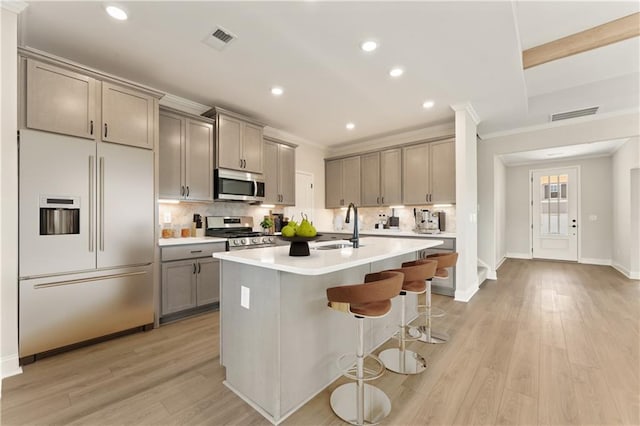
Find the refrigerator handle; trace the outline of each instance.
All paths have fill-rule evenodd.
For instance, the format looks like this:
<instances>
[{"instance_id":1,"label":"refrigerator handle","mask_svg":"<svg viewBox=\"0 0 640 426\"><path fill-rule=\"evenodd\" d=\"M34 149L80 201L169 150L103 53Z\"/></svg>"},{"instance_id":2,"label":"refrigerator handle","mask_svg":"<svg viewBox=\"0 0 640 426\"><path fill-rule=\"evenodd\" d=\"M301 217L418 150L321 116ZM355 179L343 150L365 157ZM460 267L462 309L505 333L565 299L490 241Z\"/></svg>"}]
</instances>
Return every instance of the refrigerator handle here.
<instances>
[{"instance_id":1,"label":"refrigerator handle","mask_svg":"<svg viewBox=\"0 0 640 426\"><path fill-rule=\"evenodd\" d=\"M88 224L89 230L88 234L89 240L89 251L92 252L94 251L94 231L93 227L94 223L94 184L94 156L89 156L89 216Z\"/></svg>"},{"instance_id":2,"label":"refrigerator handle","mask_svg":"<svg viewBox=\"0 0 640 426\"><path fill-rule=\"evenodd\" d=\"M100 197L99 204L100 213L99 234L99 246L100 251L104 251L104 181L105 161L104 157L100 157L99 174Z\"/></svg>"}]
</instances>

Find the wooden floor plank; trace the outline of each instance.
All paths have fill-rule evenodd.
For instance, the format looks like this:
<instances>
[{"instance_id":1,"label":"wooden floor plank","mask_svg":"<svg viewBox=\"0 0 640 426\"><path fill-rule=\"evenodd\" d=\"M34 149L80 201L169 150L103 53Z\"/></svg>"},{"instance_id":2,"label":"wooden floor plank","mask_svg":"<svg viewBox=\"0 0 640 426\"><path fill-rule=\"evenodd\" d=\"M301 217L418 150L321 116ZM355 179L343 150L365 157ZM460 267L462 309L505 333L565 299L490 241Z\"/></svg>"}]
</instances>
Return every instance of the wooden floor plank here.
<instances>
[{"instance_id":1,"label":"wooden floor plank","mask_svg":"<svg viewBox=\"0 0 640 426\"><path fill-rule=\"evenodd\" d=\"M413 425L482 424L527 425L611 424L640 425L640 282L627 279L610 267L546 261L507 260L498 272L498 281L486 281L469 303L455 302L452 298L434 295L433 303L448 313L434 325L451 333L451 341L442 345L427 345L413 341L408 347L426 357L429 366L422 375L404 376L389 372L373 383L391 396L394 411L384 424ZM265 425L269 422L222 384L225 369L219 363L219 313L211 313L170 324L149 332L126 336L38 361L24 368L24 373L4 380L0 412L1 425L65 424L88 425L140 424L211 425ZM325 389L285 421L285 425L342 425L329 406L330 392L347 379L342 378ZM389 341L379 351L394 344Z\"/></svg>"}]
</instances>

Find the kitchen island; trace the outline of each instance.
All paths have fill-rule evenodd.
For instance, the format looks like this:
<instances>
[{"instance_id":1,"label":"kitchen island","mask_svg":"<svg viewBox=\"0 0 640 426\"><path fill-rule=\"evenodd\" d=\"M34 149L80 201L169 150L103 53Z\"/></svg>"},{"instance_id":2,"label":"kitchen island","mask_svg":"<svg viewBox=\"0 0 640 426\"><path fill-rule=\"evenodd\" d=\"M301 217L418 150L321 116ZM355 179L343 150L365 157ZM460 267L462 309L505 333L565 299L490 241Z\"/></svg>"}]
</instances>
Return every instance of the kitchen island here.
<instances>
[{"instance_id":1,"label":"kitchen island","mask_svg":"<svg viewBox=\"0 0 640 426\"><path fill-rule=\"evenodd\" d=\"M336 361L341 354L354 351L356 346L356 321L350 316L327 308L326 289L338 285L362 283L367 273L400 267L402 262L415 260L418 251L440 245L442 241L429 239L379 238L360 238L360 248L349 247L326 250L320 248L336 241L312 244L309 257L290 257L288 246L216 253L212 256L221 260L221 356L221 363L226 369L226 385L274 424L279 423L340 376ZM391 313L384 318L365 321L365 343L368 351L385 342L395 331L395 327L399 322L399 301L395 298ZM408 313L415 313L416 298L409 297L407 303Z\"/></svg>"}]
</instances>

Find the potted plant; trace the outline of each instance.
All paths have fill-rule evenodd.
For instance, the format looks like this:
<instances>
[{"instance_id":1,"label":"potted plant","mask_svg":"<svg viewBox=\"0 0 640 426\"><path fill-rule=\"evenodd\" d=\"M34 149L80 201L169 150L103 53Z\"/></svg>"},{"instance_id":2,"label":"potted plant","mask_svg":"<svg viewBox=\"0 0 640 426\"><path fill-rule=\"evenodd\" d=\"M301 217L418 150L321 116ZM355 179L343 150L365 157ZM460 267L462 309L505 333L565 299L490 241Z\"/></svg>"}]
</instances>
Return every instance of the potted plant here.
<instances>
[{"instance_id":1,"label":"potted plant","mask_svg":"<svg viewBox=\"0 0 640 426\"><path fill-rule=\"evenodd\" d=\"M266 216L260 224L260 225L263 229L263 232L267 234L271 234L272 229L274 225L273 221L270 217Z\"/></svg>"}]
</instances>

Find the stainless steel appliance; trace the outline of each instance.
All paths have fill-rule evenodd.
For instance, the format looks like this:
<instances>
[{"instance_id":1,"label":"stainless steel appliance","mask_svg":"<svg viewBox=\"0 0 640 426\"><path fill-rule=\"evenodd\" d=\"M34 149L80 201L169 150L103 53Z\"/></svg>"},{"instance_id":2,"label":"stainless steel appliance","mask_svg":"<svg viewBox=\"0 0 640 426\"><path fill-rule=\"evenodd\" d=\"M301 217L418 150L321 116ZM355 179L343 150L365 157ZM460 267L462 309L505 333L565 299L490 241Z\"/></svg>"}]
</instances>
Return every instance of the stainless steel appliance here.
<instances>
[{"instance_id":1,"label":"stainless steel appliance","mask_svg":"<svg viewBox=\"0 0 640 426\"><path fill-rule=\"evenodd\" d=\"M446 229L445 225L445 213L442 211L431 211L427 209L414 209L415 228L414 232L434 234L442 232Z\"/></svg>"},{"instance_id":2,"label":"stainless steel appliance","mask_svg":"<svg viewBox=\"0 0 640 426\"><path fill-rule=\"evenodd\" d=\"M257 202L264 201L265 195L265 185L263 175L259 174L222 169L216 169L214 172L214 199L223 201L227 200Z\"/></svg>"},{"instance_id":3,"label":"stainless steel appliance","mask_svg":"<svg viewBox=\"0 0 640 426\"><path fill-rule=\"evenodd\" d=\"M152 323L154 319L152 269L154 243L153 152L149 150L30 130L21 129L19 144L19 251L20 303L19 351L21 359L57 348Z\"/></svg>"},{"instance_id":4,"label":"stainless steel appliance","mask_svg":"<svg viewBox=\"0 0 640 426\"><path fill-rule=\"evenodd\" d=\"M271 235L266 235L260 232L253 231L253 217L230 217L208 216L206 219L207 228L205 234L212 237L227 238L227 251L240 250L244 249L276 246L276 238Z\"/></svg>"}]
</instances>

